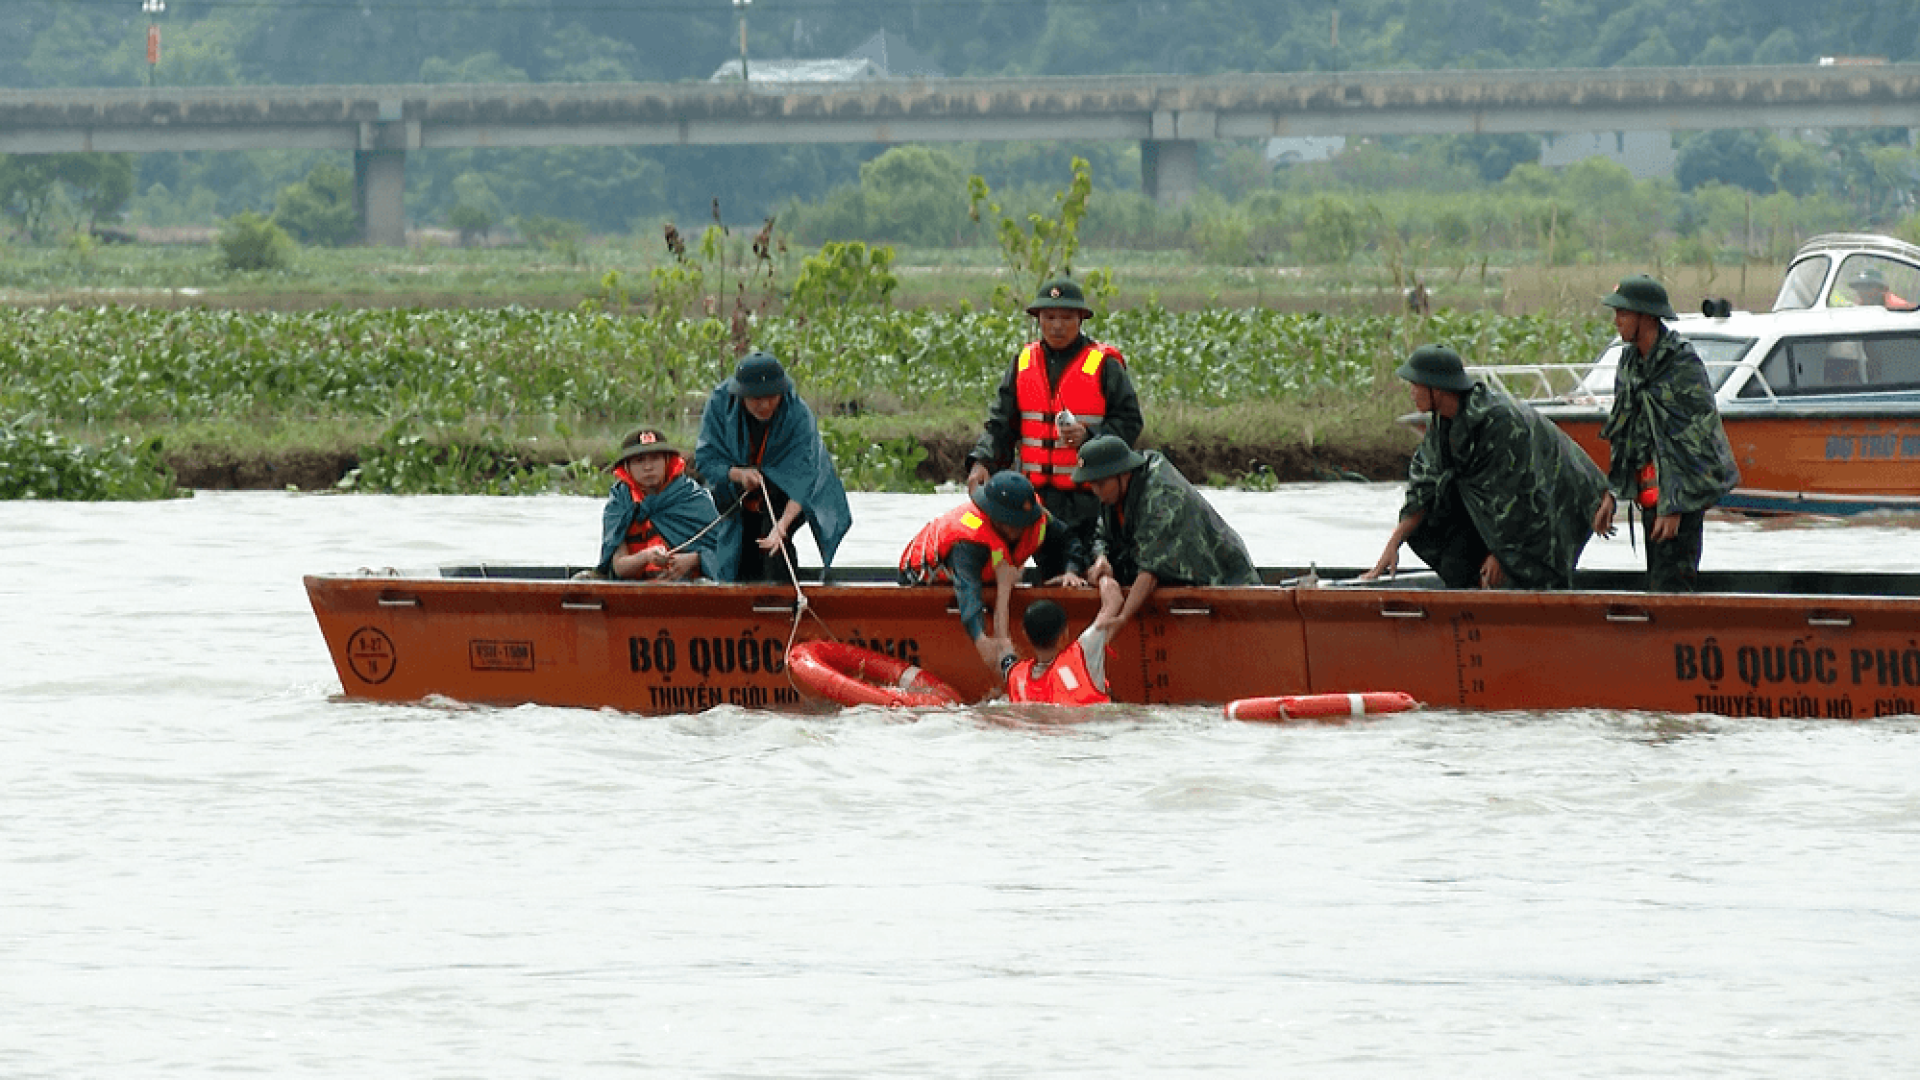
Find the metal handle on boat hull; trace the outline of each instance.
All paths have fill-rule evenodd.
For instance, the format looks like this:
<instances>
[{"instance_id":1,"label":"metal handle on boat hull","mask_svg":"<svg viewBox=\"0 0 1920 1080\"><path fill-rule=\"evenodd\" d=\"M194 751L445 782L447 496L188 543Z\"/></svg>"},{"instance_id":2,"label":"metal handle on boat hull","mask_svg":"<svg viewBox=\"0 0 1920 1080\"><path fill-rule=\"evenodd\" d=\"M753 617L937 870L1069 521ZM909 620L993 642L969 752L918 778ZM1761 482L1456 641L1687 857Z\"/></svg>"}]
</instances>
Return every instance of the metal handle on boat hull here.
<instances>
[{"instance_id":1,"label":"metal handle on boat hull","mask_svg":"<svg viewBox=\"0 0 1920 1080\"><path fill-rule=\"evenodd\" d=\"M1645 609L1617 607L1610 606L1606 611L1605 616L1606 621L1617 623L1649 623L1653 621L1651 613Z\"/></svg>"},{"instance_id":2,"label":"metal handle on boat hull","mask_svg":"<svg viewBox=\"0 0 1920 1080\"><path fill-rule=\"evenodd\" d=\"M1809 614L1806 621L1809 626L1822 627L1851 627L1854 623L1854 619L1850 614L1842 612L1827 612L1817 611Z\"/></svg>"},{"instance_id":3,"label":"metal handle on boat hull","mask_svg":"<svg viewBox=\"0 0 1920 1080\"><path fill-rule=\"evenodd\" d=\"M1384 602L1380 609L1380 614L1383 618L1422 619L1426 618L1428 613L1423 607L1402 605L1391 602Z\"/></svg>"},{"instance_id":4,"label":"metal handle on boat hull","mask_svg":"<svg viewBox=\"0 0 1920 1080\"><path fill-rule=\"evenodd\" d=\"M1213 615L1213 609L1207 605L1180 606L1171 604L1168 609L1168 613L1175 616L1192 615Z\"/></svg>"},{"instance_id":5,"label":"metal handle on boat hull","mask_svg":"<svg viewBox=\"0 0 1920 1080\"><path fill-rule=\"evenodd\" d=\"M794 606L789 603L769 605L755 604L751 609L753 613L762 614L793 614Z\"/></svg>"},{"instance_id":6,"label":"metal handle on boat hull","mask_svg":"<svg viewBox=\"0 0 1920 1080\"><path fill-rule=\"evenodd\" d=\"M417 597L399 596L382 596L377 599L377 604L382 607L420 607L420 602Z\"/></svg>"},{"instance_id":7,"label":"metal handle on boat hull","mask_svg":"<svg viewBox=\"0 0 1920 1080\"><path fill-rule=\"evenodd\" d=\"M600 611L605 609L604 601L598 600L568 600L562 599L560 606L562 610L575 611Z\"/></svg>"}]
</instances>

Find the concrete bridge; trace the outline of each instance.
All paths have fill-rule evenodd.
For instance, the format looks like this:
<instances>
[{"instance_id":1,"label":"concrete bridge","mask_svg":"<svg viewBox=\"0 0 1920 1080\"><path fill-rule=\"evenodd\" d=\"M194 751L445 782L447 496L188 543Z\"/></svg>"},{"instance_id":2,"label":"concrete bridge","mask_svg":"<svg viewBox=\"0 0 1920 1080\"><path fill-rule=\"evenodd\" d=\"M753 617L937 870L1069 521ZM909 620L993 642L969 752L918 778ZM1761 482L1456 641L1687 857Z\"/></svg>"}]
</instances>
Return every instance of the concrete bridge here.
<instances>
[{"instance_id":1,"label":"concrete bridge","mask_svg":"<svg viewBox=\"0 0 1920 1080\"><path fill-rule=\"evenodd\" d=\"M1279 136L1657 131L1739 128L1920 127L1920 64L1901 65L1654 69L1318 73L1208 77L1124 76L1093 79L953 79L827 84L543 84L0 91L0 153L143 152L303 148L353 151L359 203L368 243L403 245L405 154L425 148L690 145L1131 139L1141 142L1144 190L1167 206L1184 201L1198 186L1198 141Z\"/></svg>"}]
</instances>

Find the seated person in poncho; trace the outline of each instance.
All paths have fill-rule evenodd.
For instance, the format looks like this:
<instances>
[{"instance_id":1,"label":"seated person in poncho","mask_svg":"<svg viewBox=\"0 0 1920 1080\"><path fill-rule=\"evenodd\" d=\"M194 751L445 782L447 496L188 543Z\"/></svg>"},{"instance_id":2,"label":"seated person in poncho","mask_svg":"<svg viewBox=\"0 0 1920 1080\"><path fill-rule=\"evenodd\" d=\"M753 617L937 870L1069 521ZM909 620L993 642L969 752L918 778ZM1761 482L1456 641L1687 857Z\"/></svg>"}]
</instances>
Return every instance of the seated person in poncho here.
<instances>
[{"instance_id":1,"label":"seated person in poncho","mask_svg":"<svg viewBox=\"0 0 1920 1080\"><path fill-rule=\"evenodd\" d=\"M1118 582L1109 575L1100 581L1101 606L1097 616L1076 639L1063 645L1067 623L1065 611L1053 600L1041 599L1028 606L1023 614L1022 627L1035 653L1034 658L1010 663L1005 686L1010 701L1080 706L1111 703L1110 690L1105 669L1109 638L1125 599Z\"/></svg>"},{"instance_id":2,"label":"seated person in poncho","mask_svg":"<svg viewBox=\"0 0 1920 1080\"><path fill-rule=\"evenodd\" d=\"M852 522L846 492L818 430L813 413L799 397L778 358L758 350L739 361L734 377L715 388L704 409L693 464L725 518L715 528L713 578L729 582L792 582L790 567L797 566L793 537L796 524L803 517L812 530L823 564L823 578Z\"/></svg>"},{"instance_id":3,"label":"seated person in poncho","mask_svg":"<svg viewBox=\"0 0 1920 1080\"><path fill-rule=\"evenodd\" d=\"M711 575L713 553L709 528L717 517L710 494L687 475L684 459L661 432L642 428L626 436L610 469L616 478L603 512L603 535L597 575L624 580L676 581Z\"/></svg>"},{"instance_id":4,"label":"seated person in poncho","mask_svg":"<svg viewBox=\"0 0 1920 1080\"><path fill-rule=\"evenodd\" d=\"M918 532L901 555L898 570L901 585L952 584L958 605L961 623L994 676L1002 677L1013 654L1010 627L1011 594L1026 564L1051 545L1069 545L1060 563L1077 567L1085 564L1075 536L1044 508L1027 477L1005 469L974 489L968 502L937 517ZM986 623L985 585L995 586L992 633Z\"/></svg>"},{"instance_id":5,"label":"seated person in poncho","mask_svg":"<svg viewBox=\"0 0 1920 1080\"><path fill-rule=\"evenodd\" d=\"M1592 533L1594 517L1607 492L1607 479L1592 460L1564 431L1524 403L1468 376L1457 352L1444 346L1423 345L1396 372L1409 383L1415 407L1429 414L1428 428L1410 463L1408 488L1398 522L1379 560L1360 577L1369 580L1397 571L1400 546L1408 544L1450 588L1566 589L1572 586L1574 566Z\"/></svg>"}]
</instances>

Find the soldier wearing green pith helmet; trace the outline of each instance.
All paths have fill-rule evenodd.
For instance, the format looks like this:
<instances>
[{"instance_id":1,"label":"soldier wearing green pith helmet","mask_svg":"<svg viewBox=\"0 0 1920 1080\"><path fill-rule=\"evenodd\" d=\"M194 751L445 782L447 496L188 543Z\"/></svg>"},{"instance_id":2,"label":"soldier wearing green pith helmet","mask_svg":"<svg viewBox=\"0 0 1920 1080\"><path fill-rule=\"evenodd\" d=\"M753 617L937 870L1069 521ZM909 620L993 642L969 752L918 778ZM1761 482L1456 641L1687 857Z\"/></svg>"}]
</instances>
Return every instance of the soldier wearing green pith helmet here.
<instances>
[{"instance_id":1,"label":"soldier wearing green pith helmet","mask_svg":"<svg viewBox=\"0 0 1920 1080\"><path fill-rule=\"evenodd\" d=\"M1628 276L1601 302L1614 310L1615 327L1625 345L1616 374L1612 408L1599 433L1611 446L1608 493L1594 516L1593 531L1610 534L1618 498L1642 511L1651 591L1688 592L1696 590L1703 543L1704 513L1739 483L1739 473L1715 403L1714 390L1705 366L1691 345L1662 321L1676 316L1664 287L1647 275Z\"/></svg>"},{"instance_id":2,"label":"soldier wearing green pith helmet","mask_svg":"<svg viewBox=\"0 0 1920 1080\"><path fill-rule=\"evenodd\" d=\"M1086 336L1081 325L1094 314L1081 285L1069 277L1044 282L1026 312L1035 318L1040 338L1021 347L998 387L979 441L967 457L969 490L980 488L996 470L1011 469L1029 478L1046 508L1079 538L1081 547L1090 549L1100 512L1100 503L1071 480L1078 449L1092 439L1112 435L1131 445L1139 439L1144 425L1139 401L1120 350ZM1045 553L1035 560L1043 580L1083 585L1086 567L1060 562Z\"/></svg>"},{"instance_id":3,"label":"soldier wearing green pith helmet","mask_svg":"<svg viewBox=\"0 0 1920 1080\"><path fill-rule=\"evenodd\" d=\"M1396 373L1410 384L1414 406L1428 415L1427 431L1410 464L1408 487L1399 520L1377 564L1360 576L1370 580L1397 571L1401 545L1408 545L1452 588L1567 589L1606 490L1606 479L1586 453L1552 422L1498 389L1470 377L1455 350L1431 343L1416 349Z\"/></svg>"}]
</instances>

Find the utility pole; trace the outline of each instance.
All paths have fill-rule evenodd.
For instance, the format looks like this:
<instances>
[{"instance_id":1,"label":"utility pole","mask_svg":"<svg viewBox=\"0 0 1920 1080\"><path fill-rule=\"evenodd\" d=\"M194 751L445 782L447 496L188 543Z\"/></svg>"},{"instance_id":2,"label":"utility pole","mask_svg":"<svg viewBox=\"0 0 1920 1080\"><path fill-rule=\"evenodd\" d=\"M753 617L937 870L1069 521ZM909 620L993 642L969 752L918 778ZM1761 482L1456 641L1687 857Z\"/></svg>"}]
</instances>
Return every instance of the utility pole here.
<instances>
[{"instance_id":1,"label":"utility pole","mask_svg":"<svg viewBox=\"0 0 1920 1080\"><path fill-rule=\"evenodd\" d=\"M147 58L149 65L149 89L155 85L155 71L160 57L161 37L156 18L167 10L165 0L142 0L141 9L148 16L149 22L147 37Z\"/></svg>"},{"instance_id":2,"label":"utility pole","mask_svg":"<svg viewBox=\"0 0 1920 1080\"><path fill-rule=\"evenodd\" d=\"M741 70L743 83L749 82L747 45L747 10L752 0L732 0L733 5L739 13L739 31Z\"/></svg>"}]
</instances>

